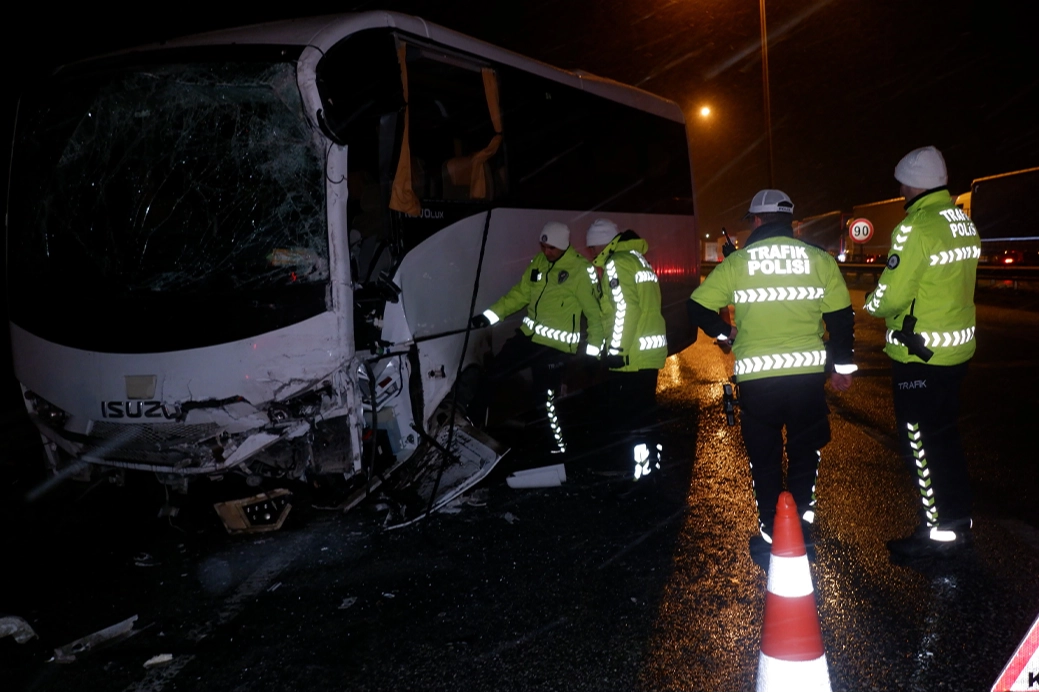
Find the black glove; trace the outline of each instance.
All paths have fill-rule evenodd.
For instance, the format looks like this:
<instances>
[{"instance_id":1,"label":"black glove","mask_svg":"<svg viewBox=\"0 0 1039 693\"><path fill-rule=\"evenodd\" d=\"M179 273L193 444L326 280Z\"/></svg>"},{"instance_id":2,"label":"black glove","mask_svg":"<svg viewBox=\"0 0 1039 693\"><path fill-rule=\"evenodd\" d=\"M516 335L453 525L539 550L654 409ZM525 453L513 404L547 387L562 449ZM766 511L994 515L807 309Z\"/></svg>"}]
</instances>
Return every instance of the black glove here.
<instances>
[{"instance_id":1,"label":"black glove","mask_svg":"<svg viewBox=\"0 0 1039 693\"><path fill-rule=\"evenodd\" d=\"M602 358L602 362L604 366L610 369L617 369L622 368L626 365L624 356L617 354L610 354L612 355L607 355Z\"/></svg>"},{"instance_id":2,"label":"black glove","mask_svg":"<svg viewBox=\"0 0 1039 693\"><path fill-rule=\"evenodd\" d=\"M727 258L730 254L736 250L735 245L731 241L727 241L722 247L722 251L723 257Z\"/></svg>"},{"instance_id":3,"label":"black glove","mask_svg":"<svg viewBox=\"0 0 1039 693\"><path fill-rule=\"evenodd\" d=\"M489 320L484 314L479 314L472 317L469 324L472 328L477 329L489 327L491 324Z\"/></svg>"}]
</instances>

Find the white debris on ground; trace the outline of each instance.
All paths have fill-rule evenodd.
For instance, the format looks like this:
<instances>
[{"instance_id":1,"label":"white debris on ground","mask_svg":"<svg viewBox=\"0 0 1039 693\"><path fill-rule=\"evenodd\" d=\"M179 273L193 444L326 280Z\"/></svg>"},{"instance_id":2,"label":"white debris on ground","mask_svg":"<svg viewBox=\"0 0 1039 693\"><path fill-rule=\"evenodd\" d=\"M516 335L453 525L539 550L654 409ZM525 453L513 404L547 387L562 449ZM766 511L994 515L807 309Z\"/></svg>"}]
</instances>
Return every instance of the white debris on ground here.
<instances>
[{"instance_id":1,"label":"white debris on ground","mask_svg":"<svg viewBox=\"0 0 1039 693\"><path fill-rule=\"evenodd\" d=\"M172 661L173 655L169 653L164 653L155 656L149 659L144 663L144 667L148 668Z\"/></svg>"}]
</instances>

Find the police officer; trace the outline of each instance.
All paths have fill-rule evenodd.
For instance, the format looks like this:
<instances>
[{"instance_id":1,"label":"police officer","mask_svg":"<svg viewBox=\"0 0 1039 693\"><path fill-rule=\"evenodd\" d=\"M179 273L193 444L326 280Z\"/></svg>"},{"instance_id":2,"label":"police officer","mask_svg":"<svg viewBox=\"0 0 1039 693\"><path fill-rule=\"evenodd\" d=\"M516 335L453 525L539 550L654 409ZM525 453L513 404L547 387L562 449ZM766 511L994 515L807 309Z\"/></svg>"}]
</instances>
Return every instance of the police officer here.
<instances>
[{"instance_id":1,"label":"police officer","mask_svg":"<svg viewBox=\"0 0 1039 693\"><path fill-rule=\"evenodd\" d=\"M524 308L528 310L516 335L507 340L499 354L492 360L486 375L485 389L526 368L532 368L535 391L544 394L547 415L553 438L553 453L566 452L566 443L556 410L556 398L561 386L563 368L569 355L577 353L581 339L581 321L583 315L587 322L586 355L597 356L603 339L599 303L599 286L595 270L569 243L570 231L566 225L554 221L546 224L540 235L540 251L533 259L517 284L483 313L472 318L471 325L477 328L490 326Z\"/></svg>"},{"instance_id":2,"label":"police officer","mask_svg":"<svg viewBox=\"0 0 1039 693\"><path fill-rule=\"evenodd\" d=\"M971 494L965 457L957 425L961 384L976 346L974 291L981 243L974 225L966 214L955 205L946 187L948 170L938 149L928 146L911 151L897 163L894 174L905 200L906 218L893 229L887 264L874 291L867 297L865 309L873 316L887 319L885 351L892 360L893 396L898 438L903 456L917 480L921 499L919 528L911 536L887 542L893 559L904 560L953 554L971 542Z\"/></svg>"},{"instance_id":3,"label":"police officer","mask_svg":"<svg viewBox=\"0 0 1039 693\"><path fill-rule=\"evenodd\" d=\"M761 534L750 539L751 556L766 570L776 507L782 487L783 431L785 427L788 467L786 486L795 499L808 544L816 507L815 485L821 456L819 451L831 438L824 390L827 366L832 365L831 386L844 392L852 385L854 317L849 292L835 260L823 250L793 237L792 225L793 202L782 190L764 189L753 197L747 215L754 228L746 243L715 268L692 294L687 305L691 321L721 343L730 343L735 356L735 377L739 387L742 434L750 461ZM731 327L718 315L719 309L733 304L735 325ZM830 335L829 344L823 342L824 325Z\"/></svg>"},{"instance_id":4,"label":"police officer","mask_svg":"<svg viewBox=\"0 0 1039 693\"><path fill-rule=\"evenodd\" d=\"M627 437L631 447L634 479L639 480L660 466L661 443L645 428L651 425L656 408L655 396L658 372L667 357L666 325L661 312L661 295L657 276L645 256L649 244L632 230L620 233L615 223L607 219L598 219L591 224L586 235L586 244L594 258L592 263L603 270L602 315L605 340L600 346L603 351L601 359L610 370L608 406L612 429Z\"/></svg>"}]
</instances>

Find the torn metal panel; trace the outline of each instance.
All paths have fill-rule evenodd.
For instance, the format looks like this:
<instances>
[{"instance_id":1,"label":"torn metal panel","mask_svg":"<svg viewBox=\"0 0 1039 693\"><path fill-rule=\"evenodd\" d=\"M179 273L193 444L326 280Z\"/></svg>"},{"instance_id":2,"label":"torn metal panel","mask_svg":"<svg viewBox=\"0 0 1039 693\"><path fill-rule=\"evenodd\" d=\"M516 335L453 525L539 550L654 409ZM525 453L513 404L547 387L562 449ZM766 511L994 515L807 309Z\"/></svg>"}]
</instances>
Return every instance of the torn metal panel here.
<instances>
[{"instance_id":1,"label":"torn metal panel","mask_svg":"<svg viewBox=\"0 0 1039 693\"><path fill-rule=\"evenodd\" d=\"M426 441L394 481L395 487L406 489L412 500L400 508L397 516L387 521L386 528L391 529L407 526L433 512L440 510L484 479L509 450L474 426L462 416L457 414L453 425L449 422L440 427L434 438L426 437Z\"/></svg>"}]
</instances>

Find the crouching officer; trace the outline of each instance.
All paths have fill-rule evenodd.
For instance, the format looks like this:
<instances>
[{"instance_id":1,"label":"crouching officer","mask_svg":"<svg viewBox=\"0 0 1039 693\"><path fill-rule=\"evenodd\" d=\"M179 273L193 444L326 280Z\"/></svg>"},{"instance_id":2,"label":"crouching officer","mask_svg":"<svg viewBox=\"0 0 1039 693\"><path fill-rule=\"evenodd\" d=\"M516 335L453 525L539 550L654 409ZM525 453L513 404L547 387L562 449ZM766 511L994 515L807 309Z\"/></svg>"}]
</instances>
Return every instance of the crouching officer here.
<instances>
[{"instance_id":1,"label":"crouching officer","mask_svg":"<svg viewBox=\"0 0 1039 693\"><path fill-rule=\"evenodd\" d=\"M657 409L655 399L658 371L663 367L667 354L666 326L661 311L661 295L657 276L645 256L649 244L630 229L620 234L615 223L607 219L593 221L587 232L586 244L594 257L593 264L603 270L602 320L605 333L602 361L610 370L608 406L612 429L626 437L631 446L634 479L638 480L660 466L661 443L651 431Z\"/></svg>"},{"instance_id":2,"label":"crouching officer","mask_svg":"<svg viewBox=\"0 0 1039 693\"><path fill-rule=\"evenodd\" d=\"M740 388L741 430L750 463L761 533L749 542L753 560L767 569L776 506L783 487L783 432L785 427L788 468L786 485L795 500L808 543L816 506L815 488L822 448L831 438L824 388L828 363L833 366L830 385L842 392L851 386L854 317L847 286L834 259L821 249L793 237L792 225L793 203L783 191L766 189L754 195L747 215L752 221L752 232L745 245L719 264L693 293L687 305L692 322L721 343L730 342L735 356L735 376ZM731 327L718 315L719 309L733 304L735 326ZM830 332L829 344L823 342L824 326Z\"/></svg>"},{"instance_id":3,"label":"crouching officer","mask_svg":"<svg viewBox=\"0 0 1039 693\"><path fill-rule=\"evenodd\" d=\"M473 316L471 326L478 328L492 325L525 307L528 311L516 335L507 340L488 368L482 399L488 399L486 390L527 367L532 369L534 391L543 397L553 441L553 453L564 453L567 446L556 410L556 400L562 381L563 368L571 354L576 354L582 341L581 322L583 315L587 323L586 354L597 357L603 339L599 303L599 287L595 269L569 245L570 229L561 222L548 222L539 237L541 251L533 259L516 285L480 315Z\"/></svg>"}]
</instances>

